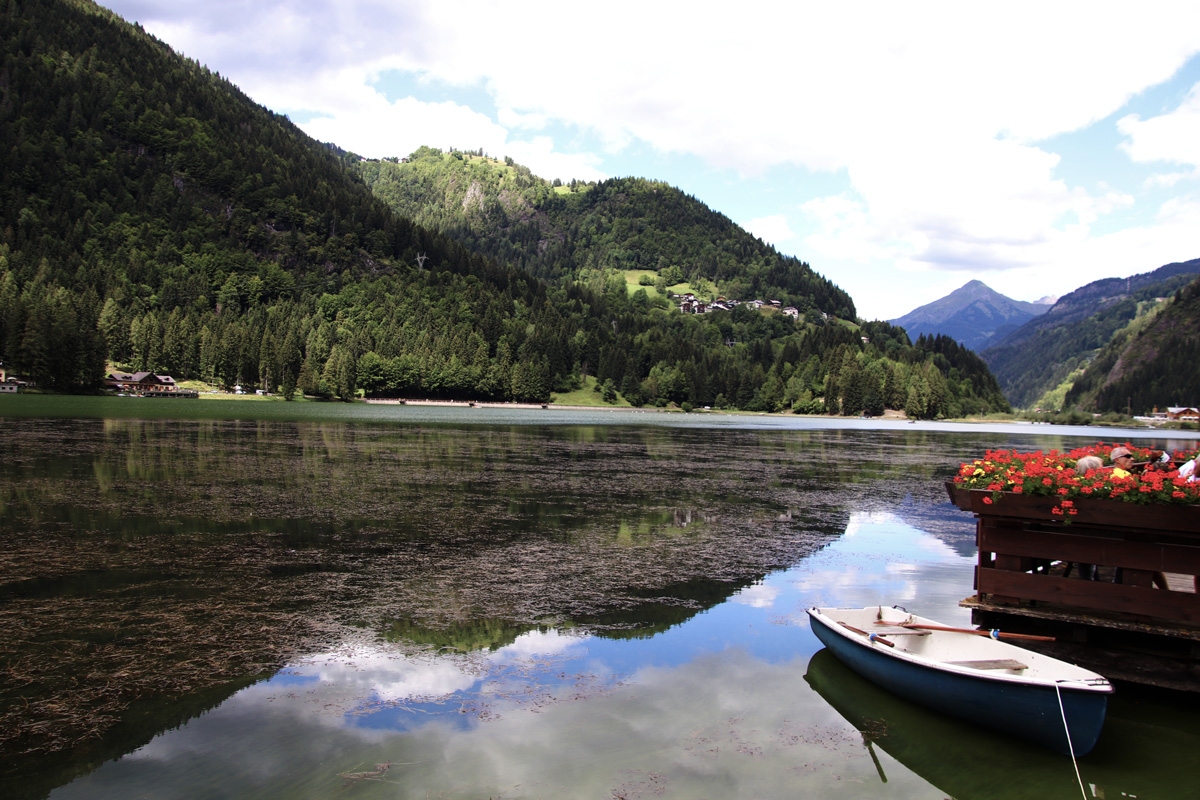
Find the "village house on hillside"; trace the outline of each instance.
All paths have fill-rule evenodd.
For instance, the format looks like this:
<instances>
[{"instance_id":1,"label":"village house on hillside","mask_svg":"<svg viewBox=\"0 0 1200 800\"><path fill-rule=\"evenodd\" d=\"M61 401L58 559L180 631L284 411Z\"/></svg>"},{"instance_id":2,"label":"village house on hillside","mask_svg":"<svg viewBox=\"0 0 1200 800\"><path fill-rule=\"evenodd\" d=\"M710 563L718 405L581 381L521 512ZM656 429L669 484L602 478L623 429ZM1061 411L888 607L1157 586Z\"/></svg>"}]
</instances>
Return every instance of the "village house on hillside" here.
<instances>
[{"instance_id":1,"label":"village house on hillside","mask_svg":"<svg viewBox=\"0 0 1200 800\"><path fill-rule=\"evenodd\" d=\"M794 319L799 319L801 315L800 310L793 306L783 307L781 301L777 300L764 301L760 299L746 301L732 300L720 296L707 303L697 298L694 293L689 292L681 294L669 294L670 299L678 301L679 310L683 313L702 314L720 310L731 310L744 302L749 307L755 310L760 310L764 307L773 308L781 311L781 313Z\"/></svg>"},{"instance_id":2,"label":"village house on hillside","mask_svg":"<svg viewBox=\"0 0 1200 800\"><path fill-rule=\"evenodd\" d=\"M126 373L112 372L105 378L105 387L120 394L126 394L145 397L174 397L197 398L198 394L197 390L180 388L171 375L159 375L149 372Z\"/></svg>"}]
</instances>

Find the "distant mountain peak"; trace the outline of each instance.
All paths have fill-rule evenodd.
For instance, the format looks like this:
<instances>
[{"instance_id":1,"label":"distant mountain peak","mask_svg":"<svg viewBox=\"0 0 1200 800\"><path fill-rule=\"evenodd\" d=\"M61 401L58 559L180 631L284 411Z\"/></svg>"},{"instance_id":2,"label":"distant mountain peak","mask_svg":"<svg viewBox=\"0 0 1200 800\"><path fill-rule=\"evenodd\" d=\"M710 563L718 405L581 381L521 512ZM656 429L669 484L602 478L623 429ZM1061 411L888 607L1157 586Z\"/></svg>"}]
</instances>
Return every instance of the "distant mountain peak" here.
<instances>
[{"instance_id":1,"label":"distant mountain peak","mask_svg":"<svg viewBox=\"0 0 1200 800\"><path fill-rule=\"evenodd\" d=\"M943 298L922 306L891 322L906 329L912 340L923 334L928 335L945 334L969 348L979 350L997 335L1004 336L1034 317L1046 313L1050 306L1046 304L1018 301L1000 294L978 279L973 279Z\"/></svg>"}]
</instances>

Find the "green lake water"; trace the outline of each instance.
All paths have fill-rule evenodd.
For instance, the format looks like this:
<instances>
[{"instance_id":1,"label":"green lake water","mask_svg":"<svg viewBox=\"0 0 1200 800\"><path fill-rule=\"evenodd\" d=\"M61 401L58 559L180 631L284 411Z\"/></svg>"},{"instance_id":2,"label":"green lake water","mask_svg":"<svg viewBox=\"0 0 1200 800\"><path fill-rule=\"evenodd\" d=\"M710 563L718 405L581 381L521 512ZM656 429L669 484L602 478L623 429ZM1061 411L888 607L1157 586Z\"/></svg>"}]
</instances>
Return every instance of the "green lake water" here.
<instances>
[{"instance_id":1,"label":"green lake water","mask_svg":"<svg viewBox=\"0 0 1200 800\"><path fill-rule=\"evenodd\" d=\"M17 396L0 398L0 658L5 682L0 691L0 796L18 798L377 798L1095 798L1194 797L1200 718L1192 698L1119 686L1099 746L1079 763L1082 791L1070 759L917 708L864 682L821 649L803 613L811 605L897 605L955 626L970 624L958 602L973 592L974 520L948 503L942 484L958 464L994 447L1063 448L1100 439L1179 447L1191 441L1147 438L1153 432L692 414Z\"/></svg>"}]
</instances>

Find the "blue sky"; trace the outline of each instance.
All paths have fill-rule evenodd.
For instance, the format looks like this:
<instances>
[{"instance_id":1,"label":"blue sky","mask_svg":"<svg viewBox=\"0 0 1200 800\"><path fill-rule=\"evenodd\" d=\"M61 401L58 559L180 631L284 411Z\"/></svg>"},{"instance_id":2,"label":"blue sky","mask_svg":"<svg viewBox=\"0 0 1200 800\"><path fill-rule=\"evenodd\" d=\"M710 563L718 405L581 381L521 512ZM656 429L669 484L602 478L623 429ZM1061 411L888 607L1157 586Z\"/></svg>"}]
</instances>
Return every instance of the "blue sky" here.
<instances>
[{"instance_id":1,"label":"blue sky","mask_svg":"<svg viewBox=\"0 0 1200 800\"><path fill-rule=\"evenodd\" d=\"M312 135L369 157L404 156L422 144L512 157L543 177L588 180L635 175L673 183L850 291L863 318L895 318L976 278L1020 301L1062 294L1098 278L1129 275L1200 255L1200 5L1193 3L1104 3L908 4L703 3L405 2L362 0L110 0L105 5L236 83L258 102L287 115Z\"/></svg>"}]
</instances>

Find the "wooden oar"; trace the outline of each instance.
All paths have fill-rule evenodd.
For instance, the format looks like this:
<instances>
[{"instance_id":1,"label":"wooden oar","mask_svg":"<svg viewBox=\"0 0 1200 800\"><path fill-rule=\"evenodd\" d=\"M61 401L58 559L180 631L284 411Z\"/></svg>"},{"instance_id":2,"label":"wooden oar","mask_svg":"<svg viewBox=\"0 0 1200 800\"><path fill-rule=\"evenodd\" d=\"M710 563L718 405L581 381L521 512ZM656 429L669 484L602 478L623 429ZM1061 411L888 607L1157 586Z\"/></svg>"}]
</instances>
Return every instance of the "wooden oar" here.
<instances>
[{"instance_id":1,"label":"wooden oar","mask_svg":"<svg viewBox=\"0 0 1200 800\"><path fill-rule=\"evenodd\" d=\"M850 625L843 621L839 621L840 625L853 632L863 636L869 639L873 642L878 642L890 647L894 647L895 643L882 637L882 635L876 634L871 634Z\"/></svg>"},{"instance_id":2,"label":"wooden oar","mask_svg":"<svg viewBox=\"0 0 1200 800\"><path fill-rule=\"evenodd\" d=\"M957 628L938 625L900 622L893 622L877 621L876 624L885 624L914 629L970 634L995 638L1050 642L1056 641L1055 637L1003 632L996 630L984 630Z\"/></svg>"}]
</instances>

